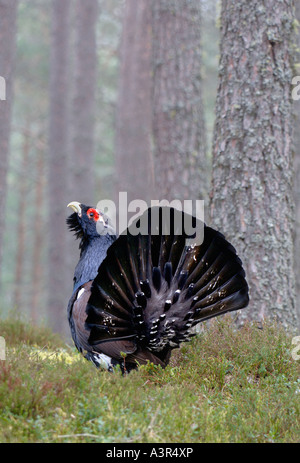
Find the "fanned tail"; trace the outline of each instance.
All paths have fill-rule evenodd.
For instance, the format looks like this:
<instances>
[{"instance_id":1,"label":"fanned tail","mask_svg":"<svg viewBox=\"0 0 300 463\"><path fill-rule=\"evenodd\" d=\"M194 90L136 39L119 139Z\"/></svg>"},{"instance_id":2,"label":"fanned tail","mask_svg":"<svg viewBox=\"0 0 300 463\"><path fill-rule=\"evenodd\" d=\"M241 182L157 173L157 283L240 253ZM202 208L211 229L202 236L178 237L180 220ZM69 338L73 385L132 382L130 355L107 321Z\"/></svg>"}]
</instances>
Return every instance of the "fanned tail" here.
<instances>
[{"instance_id":1,"label":"fanned tail","mask_svg":"<svg viewBox=\"0 0 300 463\"><path fill-rule=\"evenodd\" d=\"M157 208L159 220L154 222L151 212L153 208L147 211L143 217L148 217L148 234L131 234L129 229L126 235L121 235L108 250L107 256L101 265L98 274L93 283L87 310L86 328L90 331L89 343L94 346L115 341L130 342L131 351L145 349L163 359L171 349L179 346L181 342L188 341L193 335L191 328L198 323L213 317L246 307L249 301L248 288L242 263L232 245L217 231L204 225L204 237L201 245L188 245L187 239L191 237L178 229L178 213L183 223L187 215L172 208ZM167 209L171 215L171 229L165 234L162 211ZM141 223L139 218L133 225L134 229Z\"/></svg>"}]
</instances>

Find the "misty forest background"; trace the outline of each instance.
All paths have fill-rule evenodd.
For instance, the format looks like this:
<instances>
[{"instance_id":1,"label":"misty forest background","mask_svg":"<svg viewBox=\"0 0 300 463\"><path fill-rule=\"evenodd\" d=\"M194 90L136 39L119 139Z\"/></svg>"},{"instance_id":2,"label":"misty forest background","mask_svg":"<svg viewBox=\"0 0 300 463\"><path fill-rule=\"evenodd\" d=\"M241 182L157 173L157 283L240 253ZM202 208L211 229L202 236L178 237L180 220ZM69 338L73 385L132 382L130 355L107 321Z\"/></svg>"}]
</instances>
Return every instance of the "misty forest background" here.
<instances>
[{"instance_id":1,"label":"misty forest background","mask_svg":"<svg viewBox=\"0 0 300 463\"><path fill-rule=\"evenodd\" d=\"M285 326L298 327L300 294L300 101L292 99L292 78L300 73L300 2L268 0L27 0L0 0L0 75L6 79L7 101L0 101L0 241L1 287L0 316L5 318L12 310L38 324L44 322L60 333L67 334L66 306L72 291L73 270L79 255L78 244L67 230L65 219L70 212L66 206L72 200L95 206L100 199L118 200L118 191L126 191L129 199L205 199L206 223L223 232L236 248L244 263L250 287L251 303L240 319L260 320L264 317L276 317Z\"/></svg>"}]
</instances>

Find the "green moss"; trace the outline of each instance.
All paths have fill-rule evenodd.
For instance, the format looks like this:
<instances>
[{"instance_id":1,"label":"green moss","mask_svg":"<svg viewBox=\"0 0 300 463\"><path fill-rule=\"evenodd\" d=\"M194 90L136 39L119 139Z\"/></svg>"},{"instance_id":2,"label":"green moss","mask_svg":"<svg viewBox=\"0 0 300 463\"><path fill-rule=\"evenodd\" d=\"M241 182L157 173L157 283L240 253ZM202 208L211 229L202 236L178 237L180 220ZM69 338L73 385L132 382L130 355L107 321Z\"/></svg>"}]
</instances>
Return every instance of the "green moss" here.
<instances>
[{"instance_id":1,"label":"green moss","mask_svg":"<svg viewBox=\"0 0 300 463\"><path fill-rule=\"evenodd\" d=\"M291 358L292 345L290 336L278 325L266 323L261 330L254 324L247 324L239 330L232 327L232 317L224 317L211 323L190 343L185 344L174 352L170 365L164 370L150 363L123 377L118 369L114 374L97 369L74 350L60 343L57 348L54 343L46 349L42 344L33 345L23 337L20 343L7 344L7 359L0 363L0 442L187 442L295 442L299 440L299 363ZM32 333L28 325L22 332ZM15 334L10 337L7 329L8 339L15 339ZM35 339L39 338L36 328ZM44 339L41 330L40 340Z\"/></svg>"}]
</instances>

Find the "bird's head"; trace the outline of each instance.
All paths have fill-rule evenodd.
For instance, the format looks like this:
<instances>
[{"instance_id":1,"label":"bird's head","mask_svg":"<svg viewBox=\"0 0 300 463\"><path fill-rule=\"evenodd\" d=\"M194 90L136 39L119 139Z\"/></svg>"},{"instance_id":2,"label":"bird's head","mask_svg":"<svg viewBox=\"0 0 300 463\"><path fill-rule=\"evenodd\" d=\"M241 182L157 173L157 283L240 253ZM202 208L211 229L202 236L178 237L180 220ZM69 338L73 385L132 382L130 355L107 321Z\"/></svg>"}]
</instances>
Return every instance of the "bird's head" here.
<instances>
[{"instance_id":1,"label":"bird's head","mask_svg":"<svg viewBox=\"0 0 300 463\"><path fill-rule=\"evenodd\" d=\"M75 232L76 238L82 238L87 239L97 237L100 235L113 234L113 229L111 225L110 220L101 212L97 209L74 201L67 205L74 211L67 219L67 223L70 230Z\"/></svg>"}]
</instances>

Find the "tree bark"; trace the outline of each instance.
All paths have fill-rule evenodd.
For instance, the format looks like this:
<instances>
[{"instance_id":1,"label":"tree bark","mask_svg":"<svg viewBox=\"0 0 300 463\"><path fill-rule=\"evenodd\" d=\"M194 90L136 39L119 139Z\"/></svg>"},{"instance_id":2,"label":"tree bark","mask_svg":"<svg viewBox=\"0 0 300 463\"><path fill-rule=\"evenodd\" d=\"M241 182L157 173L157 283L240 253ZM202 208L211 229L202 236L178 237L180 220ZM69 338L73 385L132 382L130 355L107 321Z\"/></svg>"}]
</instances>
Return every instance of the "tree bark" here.
<instances>
[{"instance_id":1,"label":"tree bark","mask_svg":"<svg viewBox=\"0 0 300 463\"><path fill-rule=\"evenodd\" d=\"M52 37L50 72L50 111L49 144L48 185L48 234L49 242L48 265L48 313L53 329L58 332L63 332L66 315L64 310L68 296L68 284L69 278L66 274L66 226L65 221L67 200L67 159L68 137L67 125L68 117L68 90L69 86L68 77L69 31L70 0L53 0Z\"/></svg>"},{"instance_id":2,"label":"tree bark","mask_svg":"<svg viewBox=\"0 0 300 463\"><path fill-rule=\"evenodd\" d=\"M295 172L294 181L295 213L295 265L296 287L296 294L298 322L298 327L300 328L300 252L300 132L299 128L300 124L300 100L294 102L294 132L293 136L294 152L294 160L295 158L294 167ZM296 19L299 21L296 40L297 52L296 56L297 62L297 66L295 70L295 74L300 75L300 3L299 0L296 4Z\"/></svg>"},{"instance_id":3,"label":"tree bark","mask_svg":"<svg viewBox=\"0 0 300 463\"><path fill-rule=\"evenodd\" d=\"M220 80L216 105L216 118L213 153L213 176L211 198L211 224L220 229L235 246L244 262L250 287L250 304L248 309L242 312L240 319L260 320L266 317L275 317L285 325L296 325L293 264L293 219L291 129L291 88L292 72L290 58L290 44L293 28L293 18L292 0L274 2L270 0L240 0L238 4L232 0L223 0L221 18Z\"/></svg>"},{"instance_id":4,"label":"tree bark","mask_svg":"<svg viewBox=\"0 0 300 463\"><path fill-rule=\"evenodd\" d=\"M151 2L147 0L127 0L125 4L120 55L120 74L116 121L116 188L117 194L121 191L127 192L129 202L135 199L150 201L153 194L153 165L151 145L152 127L151 73Z\"/></svg>"},{"instance_id":5,"label":"tree bark","mask_svg":"<svg viewBox=\"0 0 300 463\"><path fill-rule=\"evenodd\" d=\"M75 78L71 108L72 113L71 120L71 161L72 165L71 200L75 200L88 205L94 205L95 199L94 169L95 165L94 160L95 138L95 117L97 74L96 26L98 15L98 0L77 0L75 15L75 36L74 69Z\"/></svg>"},{"instance_id":6,"label":"tree bark","mask_svg":"<svg viewBox=\"0 0 300 463\"><path fill-rule=\"evenodd\" d=\"M8 164L12 107L13 89L13 78L15 50L16 28L16 24L18 0L0 0L0 66L1 84L6 94L0 96L6 96L6 100L0 101L0 208L1 212L0 217L0 268L2 268L2 264L4 225L6 197L6 181Z\"/></svg>"},{"instance_id":7,"label":"tree bark","mask_svg":"<svg viewBox=\"0 0 300 463\"><path fill-rule=\"evenodd\" d=\"M201 17L200 2L196 0L153 0L153 78L154 86L153 93L154 97L153 106L153 130L155 150L155 169L156 191L160 195L160 199L206 199L209 174L206 146L205 128L201 87L202 82L201 73Z\"/></svg>"}]
</instances>

